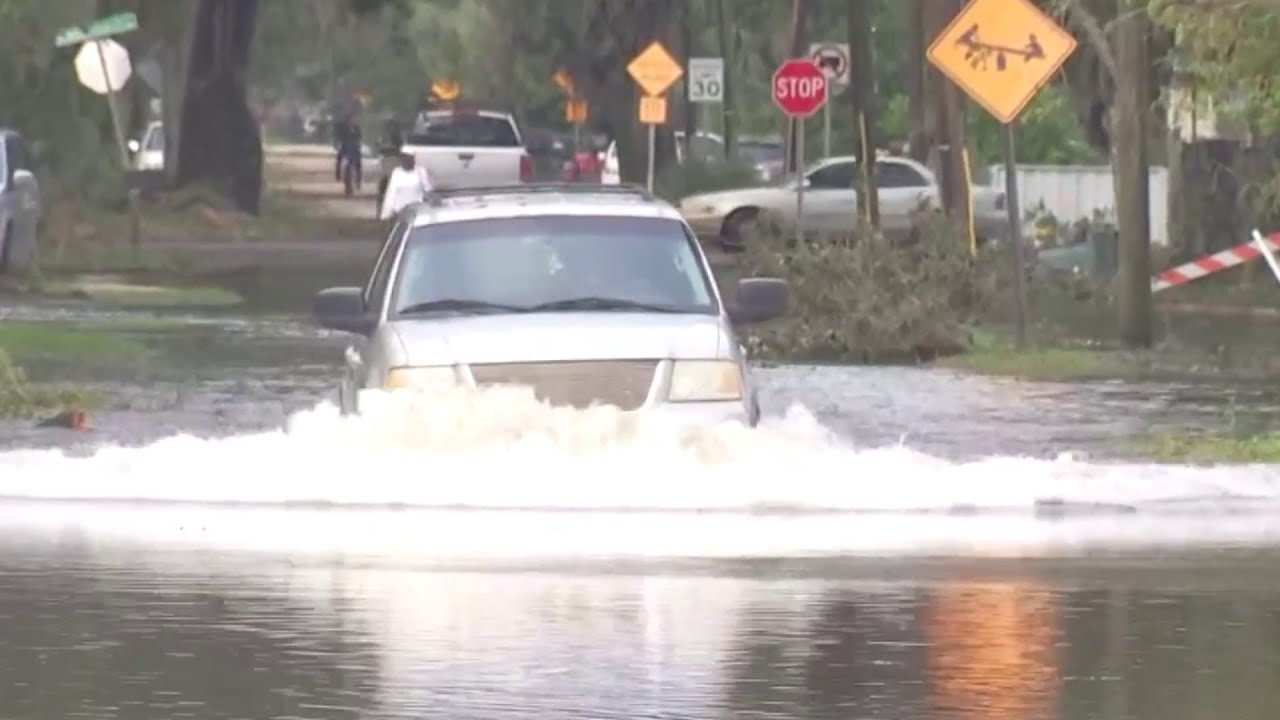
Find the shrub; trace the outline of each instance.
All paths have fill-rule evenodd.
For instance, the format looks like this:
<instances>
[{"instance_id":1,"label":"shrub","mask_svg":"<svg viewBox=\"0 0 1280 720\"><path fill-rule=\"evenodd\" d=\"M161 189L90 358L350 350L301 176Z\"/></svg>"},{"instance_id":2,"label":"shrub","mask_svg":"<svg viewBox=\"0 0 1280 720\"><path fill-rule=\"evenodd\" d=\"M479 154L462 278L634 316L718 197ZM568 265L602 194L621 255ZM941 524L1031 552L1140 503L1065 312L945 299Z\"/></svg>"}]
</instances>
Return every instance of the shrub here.
<instances>
[{"instance_id":1,"label":"shrub","mask_svg":"<svg viewBox=\"0 0 1280 720\"><path fill-rule=\"evenodd\" d=\"M694 194L754 186L761 183L753 165L745 161L739 160L709 163L691 158L684 163L667 168L655 178L655 193L670 202L676 203L685 197Z\"/></svg>"},{"instance_id":2,"label":"shrub","mask_svg":"<svg viewBox=\"0 0 1280 720\"><path fill-rule=\"evenodd\" d=\"M970 329L986 309L996 289L997 273L987 251L975 258L969 254L963 234L944 221L932 220L922 226L911 244L892 244L874 232L860 230L841 237L822 238L800 242L783 238L770 226L772 238L758 238L749 243L739 272L744 276L774 276L790 281L791 305L788 316L748 331L749 350L761 357L797 361L836 362L920 362L963 351L969 344Z\"/></svg>"}]
</instances>

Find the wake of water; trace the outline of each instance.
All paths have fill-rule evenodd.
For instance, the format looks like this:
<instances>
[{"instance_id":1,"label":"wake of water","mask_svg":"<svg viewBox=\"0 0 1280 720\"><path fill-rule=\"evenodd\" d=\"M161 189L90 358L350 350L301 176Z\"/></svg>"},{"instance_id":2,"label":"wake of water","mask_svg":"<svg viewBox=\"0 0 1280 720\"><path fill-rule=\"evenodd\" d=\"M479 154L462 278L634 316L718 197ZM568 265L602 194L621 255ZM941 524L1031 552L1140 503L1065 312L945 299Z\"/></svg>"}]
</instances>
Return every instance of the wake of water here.
<instances>
[{"instance_id":1,"label":"wake of water","mask_svg":"<svg viewBox=\"0 0 1280 720\"><path fill-rule=\"evenodd\" d=\"M624 413L606 407L583 410L547 407L522 388L496 388L480 392L461 390L440 395L402 394L382 397L359 417L342 417L330 403L296 415L279 431L211 440L180 434L145 447L102 447L88 457L70 457L57 450L20 450L0 454L0 495L11 499L391 506L543 511L756 512L1016 511L1025 514L1051 506L1122 507L1143 512L1180 508L1233 507L1244 501L1280 508L1280 466L1191 467L1147 464L1095 464L1073 460L1000 457L959 464L900 447L860 448L828 432L801 406L752 430L736 423L707 426L679 423L662 416Z\"/></svg>"}]
</instances>

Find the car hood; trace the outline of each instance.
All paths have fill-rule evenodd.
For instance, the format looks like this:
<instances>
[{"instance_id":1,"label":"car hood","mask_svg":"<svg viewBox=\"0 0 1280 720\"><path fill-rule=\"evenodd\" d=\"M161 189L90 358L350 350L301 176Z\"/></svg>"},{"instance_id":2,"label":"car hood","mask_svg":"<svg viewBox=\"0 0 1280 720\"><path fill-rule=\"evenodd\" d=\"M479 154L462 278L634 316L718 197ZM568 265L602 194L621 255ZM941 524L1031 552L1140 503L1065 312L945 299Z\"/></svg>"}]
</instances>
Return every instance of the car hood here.
<instances>
[{"instance_id":1,"label":"car hood","mask_svg":"<svg viewBox=\"0 0 1280 720\"><path fill-rule=\"evenodd\" d=\"M566 361L597 359L716 358L726 354L728 341L718 316L607 312L560 313L468 316L394 321L392 328L402 345L406 363L417 365Z\"/></svg>"},{"instance_id":2,"label":"car hood","mask_svg":"<svg viewBox=\"0 0 1280 720\"><path fill-rule=\"evenodd\" d=\"M693 195L686 198L681 202L681 209L688 210L710 209L714 210L731 209L744 206L773 207L781 205L789 200L793 201L794 195L790 190L782 186L770 186L755 188L746 188Z\"/></svg>"}]
</instances>

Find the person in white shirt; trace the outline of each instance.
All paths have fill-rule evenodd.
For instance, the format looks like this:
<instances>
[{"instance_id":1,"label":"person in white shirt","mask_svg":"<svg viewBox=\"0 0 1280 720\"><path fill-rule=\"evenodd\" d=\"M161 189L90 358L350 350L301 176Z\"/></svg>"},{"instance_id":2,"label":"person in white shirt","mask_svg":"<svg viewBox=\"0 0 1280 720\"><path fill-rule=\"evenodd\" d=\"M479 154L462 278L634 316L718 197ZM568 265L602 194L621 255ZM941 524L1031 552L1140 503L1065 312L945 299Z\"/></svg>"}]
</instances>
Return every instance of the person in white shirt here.
<instances>
[{"instance_id":1,"label":"person in white shirt","mask_svg":"<svg viewBox=\"0 0 1280 720\"><path fill-rule=\"evenodd\" d=\"M432 188L430 177L425 168L416 167L415 157L410 153L401 153L400 165L393 170L389 177L379 216L383 220L393 219L404 207L423 200L425 196Z\"/></svg>"}]
</instances>

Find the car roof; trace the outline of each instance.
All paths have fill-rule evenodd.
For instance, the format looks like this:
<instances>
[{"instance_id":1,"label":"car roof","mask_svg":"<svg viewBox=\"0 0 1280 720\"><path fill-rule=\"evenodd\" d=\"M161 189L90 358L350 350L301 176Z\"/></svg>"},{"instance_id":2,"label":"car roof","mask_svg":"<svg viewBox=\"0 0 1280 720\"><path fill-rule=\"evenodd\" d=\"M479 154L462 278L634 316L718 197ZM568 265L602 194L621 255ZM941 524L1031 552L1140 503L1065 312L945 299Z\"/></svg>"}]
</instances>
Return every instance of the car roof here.
<instances>
[{"instance_id":1,"label":"car roof","mask_svg":"<svg viewBox=\"0 0 1280 720\"><path fill-rule=\"evenodd\" d=\"M535 183L489 188L474 188L434 192L429 194L427 200L412 206L413 227L442 223L492 218L502 218L575 215L669 219L683 222L683 218L673 206L640 188L629 186L606 186L569 183Z\"/></svg>"}]
</instances>

